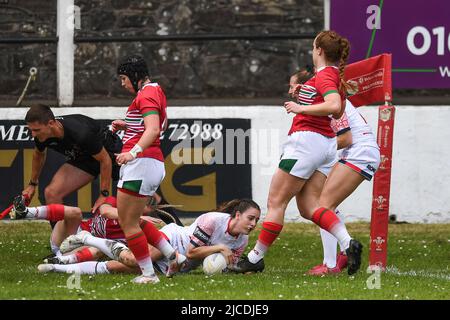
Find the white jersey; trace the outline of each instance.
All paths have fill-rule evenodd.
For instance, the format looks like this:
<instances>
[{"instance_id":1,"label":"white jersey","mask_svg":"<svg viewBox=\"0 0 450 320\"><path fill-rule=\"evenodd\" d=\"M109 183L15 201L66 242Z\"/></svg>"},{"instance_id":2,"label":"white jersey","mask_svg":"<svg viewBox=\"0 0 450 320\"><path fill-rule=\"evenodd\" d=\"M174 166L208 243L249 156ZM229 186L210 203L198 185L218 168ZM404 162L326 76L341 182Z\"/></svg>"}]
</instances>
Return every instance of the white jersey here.
<instances>
[{"instance_id":1,"label":"white jersey","mask_svg":"<svg viewBox=\"0 0 450 320\"><path fill-rule=\"evenodd\" d=\"M352 144L343 149L338 151L339 162L349 167L360 174L366 179L370 181L378 168L380 161L380 151L375 137L370 127L365 120L352 104L347 99L345 111L342 117L338 120L332 119L331 124L332 129L335 131L337 136L351 130L352 138Z\"/></svg>"},{"instance_id":2,"label":"white jersey","mask_svg":"<svg viewBox=\"0 0 450 320\"><path fill-rule=\"evenodd\" d=\"M182 254L186 255L189 243L196 247L203 246L211 246L221 244L226 245L233 253L232 263L236 264L244 251L248 243L248 235L241 234L235 237L228 233L228 229L231 218L230 214L219 212L211 212L200 215L190 226L183 227L179 226L174 223L164 226L160 231L166 235L171 245ZM168 266L168 259L161 259L155 263L161 272L165 273ZM202 261L188 261L187 266L180 272L186 272L199 266Z\"/></svg>"},{"instance_id":3,"label":"white jersey","mask_svg":"<svg viewBox=\"0 0 450 320\"><path fill-rule=\"evenodd\" d=\"M376 138L367 122L351 103L349 100L346 100L346 104L345 111L342 117L338 120L332 119L331 126L336 135L339 135L351 129L353 145L359 145L370 146L375 147L379 149L379 146L377 145Z\"/></svg>"},{"instance_id":4,"label":"white jersey","mask_svg":"<svg viewBox=\"0 0 450 320\"><path fill-rule=\"evenodd\" d=\"M239 258L244 251L248 243L248 235L241 234L237 236L234 236L229 233L229 224L231 220L230 214L219 212L209 212L198 217L190 227L189 225L190 243L196 247L203 246L209 246L221 244L226 245L233 253L233 264L237 263Z\"/></svg>"}]
</instances>

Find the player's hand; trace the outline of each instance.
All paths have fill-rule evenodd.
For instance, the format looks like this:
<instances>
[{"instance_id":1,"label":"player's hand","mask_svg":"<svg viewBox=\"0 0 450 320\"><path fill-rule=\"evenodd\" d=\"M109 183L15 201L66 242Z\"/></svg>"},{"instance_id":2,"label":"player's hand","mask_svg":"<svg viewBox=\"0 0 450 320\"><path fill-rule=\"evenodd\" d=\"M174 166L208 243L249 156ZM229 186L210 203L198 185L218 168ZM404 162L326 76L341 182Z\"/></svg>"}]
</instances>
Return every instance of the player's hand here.
<instances>
[{"instance_id":1,"label":"player's hand","mask_svg":"<svg viewBox=\"0 0 450 320\"><path fill-rule=\"evenodd\" d=\"M300 114L304 112L304 106L298 104L292 101L290 101L284 103L284 108L286 109L287 113L293 113Z\"/></svg>"},{"instance_id":2,"label":"player's hand","mask_svg":"<svg viewBox=\"0 0 450 320\"><path fill-rule=\"evenodd\" d=\"M225 245L220 245L220 254L221 252L224 256L227 262L227 265L231 265L233 262L233 253L230 248L229 248Z\"/></svg>"},{"instance_id":3,"label":"player's hand","mask_svg":"<svg viewBox=\"0 0 450 320\"><path fill-rule=\"evenodd\" d=\"M96 201L95 202L92 208L91 213L95 213L100 206L105 202L106 197L101 194L100 194Z\"/></svg>"},{"instance_id":4,"label":"player's hand","mask_svg":"<svg viewBox=\"0 0 450 320\"><path fill-rule=\"evenodd\" d=\"M29 185L22 191L22 195L29 198L30 202L32 200L36 191L36 186Z\"/></svg>"},{"instance_id":5,"label":"player's hand","mask_svg":"<svg viewBox=\"0 0 450 320\"><path fill-rule=\"evenodd\" d=\"M125 153L116 154L116 161L118 165L122 165L125 164L130 161L136 159L128 152L123 152Z\"/></svg>"},{"instance_id":6,"label":"player's hand","mask_svg":"<svg viewBox=\"0 0 450 320\"><path fill-rule=\"evenodd\" d=\"M124 130L126 130L126 122L123 120L114 120L111 124L113 133L114 132Z\"/></svg>"}]
</instances>

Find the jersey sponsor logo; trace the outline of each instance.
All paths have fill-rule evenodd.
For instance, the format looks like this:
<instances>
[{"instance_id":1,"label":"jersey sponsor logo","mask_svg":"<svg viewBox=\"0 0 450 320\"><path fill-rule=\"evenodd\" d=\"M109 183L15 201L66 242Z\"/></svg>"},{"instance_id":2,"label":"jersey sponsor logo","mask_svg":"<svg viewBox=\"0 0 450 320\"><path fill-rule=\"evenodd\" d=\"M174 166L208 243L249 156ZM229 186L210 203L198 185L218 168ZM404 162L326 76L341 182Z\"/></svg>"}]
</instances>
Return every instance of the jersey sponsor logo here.
<instances>
[{"instance_id":1,"label":"jersey sponsor logo","mask_svg":"<svg viewBox=\"0 0 450 320\"><path fill-rule=\"evenodd\" d=\"M210 235L209 235L199 227L197 226L193 234L193 236L197 238L199 240L206 244L208 243L211 237Z\"/></svg>"}]
</instances>

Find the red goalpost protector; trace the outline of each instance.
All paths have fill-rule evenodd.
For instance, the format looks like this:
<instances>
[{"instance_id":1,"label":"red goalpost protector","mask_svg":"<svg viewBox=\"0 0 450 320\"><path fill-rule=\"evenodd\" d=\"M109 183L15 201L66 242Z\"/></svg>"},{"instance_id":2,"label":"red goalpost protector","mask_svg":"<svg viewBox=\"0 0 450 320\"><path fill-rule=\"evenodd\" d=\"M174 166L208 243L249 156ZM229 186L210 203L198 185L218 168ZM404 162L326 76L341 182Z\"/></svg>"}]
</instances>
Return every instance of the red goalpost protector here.
<instances>
[{"instance_id":1,"label":"red goalpost protector","mask_svg":"<svg viewBox=\"0 0 450 320\"><path fill-rule=\"evenodd\" d=\"M389 212L392 158L393 136L395 113L395 107L391 105L392 99L392 79L391 75L392 69L391 62L392 58L391 54L383 54L350 64L345 68L345 80L354 86L355 90L349 93L349 99L355 107L382 102L384 101L385 105L379 107L379 111L377 137L377 141L380 148L381 163L379 168L374 177L371 217L370 243L369 262L369 268L373 269L378 267L384 270L387 263L387 247Z\"/></svg>"},{"instance_id":2,"label":"red goalpost protector","mask_svg":"<svg viewBox=\"0 0 450 320\"><path fill-rule=\"evenodd\" d=\"M373 195L371 218L370 251L369 262L369 267L373 268L378 267L384 270L387 264L387 248L388 230L391 180L392 159L393 139L395 112L395 107L391 105L387 104L379 107L379 112L377 142L380 147L380 154L381 160L379 168L374 176Z\"/></svg>"}]
</instances>

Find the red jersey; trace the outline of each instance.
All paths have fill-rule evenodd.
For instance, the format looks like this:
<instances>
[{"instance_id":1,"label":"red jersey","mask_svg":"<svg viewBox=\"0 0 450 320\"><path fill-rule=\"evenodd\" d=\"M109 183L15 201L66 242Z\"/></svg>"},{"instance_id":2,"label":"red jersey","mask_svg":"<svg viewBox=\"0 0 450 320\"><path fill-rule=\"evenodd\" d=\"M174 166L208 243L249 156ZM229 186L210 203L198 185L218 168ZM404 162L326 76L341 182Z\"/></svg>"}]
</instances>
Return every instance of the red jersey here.
<instances>
[{"instance_id":1,"label":"red jersey","mask_svg":"<svg viewBox=\"0 0 450 320\"><path fill-rule=\"evenodd\" d=\"M100 211L98 208L94 215L94 217L85 221L82 221L80 225L81 229L90 232L93 236L106 239L116 240L120 241L125 242L125 236L121 228L117 219L111 219L104 217L100 216ZM117 201L115 197L107 197L102 205L105 204L110 205L115 208L117 207Z\"/></svg>"},{"instance_id":2,"label":"red jersey","mask_svg":"<svg viewBox=\"0 0 450 320\"><path fill-rule=\"evenodd\" d=\"M340 93L343 102L346 99L343 93L339 91L340 80L338 68L331 66L318 69L314 77L313 77L302 85L299 92L298 101L302 105L310 105L323 103L325 95L332 93ZM335 134L330 125L331 119L329 116L316 116L301 114L297 114L293 119L292 125L288 135L298 131L310 131L319 133L327 137L334 137Z\"/></svg>"},{"instance_id":3,"label":"red jersey","mask_svg":"<svg viewBox=\"0 0 450 320\"><path fill-rule=\"evenodd\" d=\"M150 83L143 86L138 92L136 97L128 108L125 120L127 128L123 138L123 147L122 152L130 151L143 135L145 129L144 124L144 117L148 115L155 114L159 115L161 131L163 130L164 124L167 119L166 110L167 104L165 95L161 87L156 83ZM160 139L158 135L153 144L144 150L137 156L140 157L153 158L161 161L165 161L160 146Z\"/></svg>"}]
</instances>

